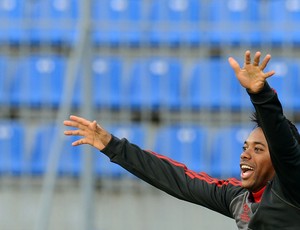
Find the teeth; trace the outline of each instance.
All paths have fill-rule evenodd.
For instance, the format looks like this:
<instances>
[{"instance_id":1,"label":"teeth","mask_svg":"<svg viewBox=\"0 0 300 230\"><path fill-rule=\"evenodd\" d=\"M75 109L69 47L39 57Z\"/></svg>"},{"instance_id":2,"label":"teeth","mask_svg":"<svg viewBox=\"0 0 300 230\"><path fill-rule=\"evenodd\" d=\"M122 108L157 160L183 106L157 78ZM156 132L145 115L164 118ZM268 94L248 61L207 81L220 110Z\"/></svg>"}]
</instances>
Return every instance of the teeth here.
<instances>
[{"instance_id":1,"label":"teeth","mask_svg":"<svg viewBox=\"0 0 300 230\"><path fill-rule=\"evenodd\" d=\"M250 170L255 170L253 168L247 165L243 165L242 164L241 169Z\"/></svg>"}]
</instances>

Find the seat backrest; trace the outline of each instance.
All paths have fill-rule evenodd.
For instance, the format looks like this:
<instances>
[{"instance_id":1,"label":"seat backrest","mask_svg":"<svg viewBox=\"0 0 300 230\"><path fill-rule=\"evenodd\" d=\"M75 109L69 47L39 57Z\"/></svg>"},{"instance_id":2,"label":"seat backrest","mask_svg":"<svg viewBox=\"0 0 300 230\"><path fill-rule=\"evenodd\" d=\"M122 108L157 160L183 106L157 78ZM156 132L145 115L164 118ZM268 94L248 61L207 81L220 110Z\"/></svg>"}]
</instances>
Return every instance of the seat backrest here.
<instances>
[{"instance_id":1,"label":"seat backrest","mask_svg":"<svg viewBox=\"0 0 300 230\"><path fill-rule=\"evenodd\" d=\"M127 98L125 94L128 82L124 74L123 63L119 58L115 57L103 57L97 56L99 57L95 57L92 63L92 71L93 93L94 103L97 107L102 108L119 108L125 106L125 102Z\"/></svg>"},{"instance_id":2,"label":"seat backrest","mask_svg":"<svg viewBox=\"0 0 300 230\"><path fill-rule=\"evenodd\" d=\"M158 58L143 59L139 59L134 61L131 74L130 72L130 94L129 96L132 107L143 108L152 108L156 109L162 107L169 109L172 108L177 108L180 106L181 94L180 89L180 85L182 73L182 67L180 63L177 59L173 58Z\"/></svg>"},{"instance_id":3,"label":"seat backrest","mask_svg":"<svg viewBox=\"0 0 300 230\"><path fill-rule=\"evenodd\" d=\"M155 145L153 150L157 153L170 158L171 159L186 165L190 169L197 172L204 171L208 173L210 172L209 160L208 155L208 138L207 131L202 126L190 124L184 124L182 125L171 125L163 126L157 130Z\"/></svg>"},{"instance_id":4,"label":"seat backrest","mask_svg":"<svg viewBox=\"0 0 300 230\"><path fill-rule=\"evenodd\" d=\"M1 151L0 156L0 173L6 175L20 175L24 169L23 154L25 147L25 131L24 127L21 123L12 121L4 120L0 120L0 147Z\"/></svg>"},{"instance_id":5,"label":"seat backrest","mask_svg":"<svg viewBox=\"0 0 300 230\"><path fill-rule=\"evenodd\" d=\"M214 176L224 178L233 177L240 178L240 157L244 143L251 131L251 127L237 126L231 126L229 127L219 127L215 129L213 137L212 146L212 156L211 160L212 164L212 173Z\"/></svg>"}]
</instances>

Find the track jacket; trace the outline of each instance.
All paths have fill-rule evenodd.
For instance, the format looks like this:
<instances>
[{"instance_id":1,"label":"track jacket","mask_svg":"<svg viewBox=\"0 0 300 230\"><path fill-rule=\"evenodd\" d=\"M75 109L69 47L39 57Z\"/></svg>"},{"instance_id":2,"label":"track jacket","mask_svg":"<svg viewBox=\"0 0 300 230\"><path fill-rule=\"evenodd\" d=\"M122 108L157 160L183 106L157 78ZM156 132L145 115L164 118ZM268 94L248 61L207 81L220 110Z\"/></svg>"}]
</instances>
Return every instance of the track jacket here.
<instances>
[{"instance_id":1,"label":"track jacket","mask_svg":"<svg viewBox=\"0 0 300 230\"><path fill-rule=\"evenodd\" d=\"M108 156L111 161L118 164L141 179L177 198L200 205L229 217L235 219L238 229L265 230L300 230L300 148L292 134L286 119L283 115L282 108L276 94L267 83L264 88L259 94L249 94L252 102L256 110L264 132L268 142L272 161L276 174L272 181L269 181L265 188L254 194L242 187L239 180L232 178L224 180L213 178L203 172L197 173L188 169L185 165L151 151L142 150L140 147L130 143L125 139L121 140L113 136L113 138L102 152Z\"/></svg>"}]
</instances>

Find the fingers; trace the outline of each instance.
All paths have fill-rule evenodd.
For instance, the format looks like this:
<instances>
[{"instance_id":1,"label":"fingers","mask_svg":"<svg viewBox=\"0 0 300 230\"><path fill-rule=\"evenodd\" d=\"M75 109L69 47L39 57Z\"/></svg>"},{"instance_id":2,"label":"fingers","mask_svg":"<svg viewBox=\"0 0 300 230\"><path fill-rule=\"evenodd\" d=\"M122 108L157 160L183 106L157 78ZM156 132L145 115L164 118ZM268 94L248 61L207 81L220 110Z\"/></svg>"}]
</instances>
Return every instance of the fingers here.
<instances>
[{"instance_id":1,"label":"fingers","mask_svg":"<svg viewBox=\"0 0 300 230\"><path fill-rule=\"evenodd\" d=\"M72 146L76 146L84 144L86 144L88 143L84 140L86 139L79 139L79 140L72 142Z\"/></svg>"},{"instance_id":2,"label":"fingers","mask_svg":"<svg viewBox=\"0 0 300 230\"><path fill-rule=\"evenodd\" d=\"M264 70L271 58L271 55L269 54L268 53L262 62L260 66L260 69L263 70Z\"/></svg>"},{"instance_id":3,"label":"fingers","mask_svg":"<svg viewBox=\"0 0 300 230\"><path fill-rule=\"evenodd\" d=\"M234 70L235 74L237 74L240 70L241 69L238 63L234 58L230 57L229 56L228 61L229 63L233 70Z\"/></svg>"},{"instance_id":4,"label":"fingers","mask_svg":"<svg viewBox=\"0 0 300 230\"><path fill-rule=\"evenodd\" d=\"M68 136L72 136L70 135L75 136L84 136L84 133L80 130L68 130L64 131L64 134Z\"/></svg>"},{"instance_id":5,"label":"fingers","mask_svg":"<svg viewBox=\"0 0 300 230\"><path fill-rule=\"evenodd\" d=\"M254 66L258 66L259 65L261 53L260 52L256 52L254 58L253 64Z\"/></svg>"},{"instance_id":6,"label":"fingers","mask_svg":"<svg viewBox=\"0 0 300 230\"><path fill-rule=\"evenodd\" d=\"M88 120L81 117L75 116L76 115L71 115L70 118L70 120L77 122L83 125L88 126L91 122Z\"/></svg>"},{"instance_id":7,"label":"fingers","mask_svg":"<svg viewBox=\"0 0 300 230\"><path fill-rule=\"evenodd\" d=\"M274 75L275 73L275 71L270 71L266 73L265 74L265 79L266 79Z\"/></svg>"},{"instance_id":8,"label":"fingers","mask_svg":"<svg viewBox=\"0 0 300 230\"><path fill-rule=\"evenodd\" d=\"M251 54L249 50L248 49L245 53L245 58L244 56L245 61L244 59L245 65L247 65L251 64Z\"/></svg>"}]
</instances>

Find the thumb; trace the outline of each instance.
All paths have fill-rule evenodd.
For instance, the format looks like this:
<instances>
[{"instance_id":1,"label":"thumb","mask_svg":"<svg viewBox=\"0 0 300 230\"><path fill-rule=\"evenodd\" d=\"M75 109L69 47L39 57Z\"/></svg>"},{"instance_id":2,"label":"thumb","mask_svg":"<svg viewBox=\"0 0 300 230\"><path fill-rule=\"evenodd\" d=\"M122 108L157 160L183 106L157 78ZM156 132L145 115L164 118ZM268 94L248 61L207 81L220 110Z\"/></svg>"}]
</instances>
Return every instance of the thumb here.
<instances>
[{"instance_id":1,"label":"thumb","mask_svg":"<svg viewBox=\"0 0 300 230\"><path fill-rule=\"evenodd\" d=\"M271 70L273 71L270 71L266 73L265 74L265 79L266 79L274 75L275 73L275 71Z\"/></svg>"},{"instance_id":2,"label":"thumb","mask_svg":"<svg viewBox=\"0 0 300 230\"><path fill-rule=\"evenodd\" d=\"M234 58L230 57L229 56L228 61L230 65L234 71L236 75L237 75L241 68L240 67L238 63Z\"/></svg>"}]
</instances>

